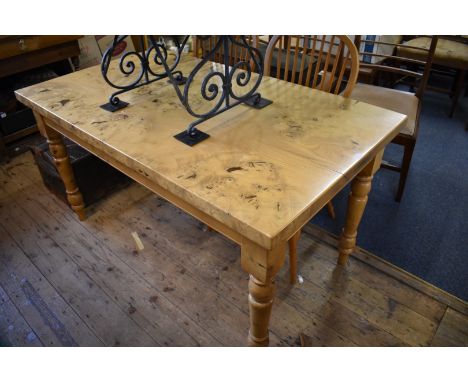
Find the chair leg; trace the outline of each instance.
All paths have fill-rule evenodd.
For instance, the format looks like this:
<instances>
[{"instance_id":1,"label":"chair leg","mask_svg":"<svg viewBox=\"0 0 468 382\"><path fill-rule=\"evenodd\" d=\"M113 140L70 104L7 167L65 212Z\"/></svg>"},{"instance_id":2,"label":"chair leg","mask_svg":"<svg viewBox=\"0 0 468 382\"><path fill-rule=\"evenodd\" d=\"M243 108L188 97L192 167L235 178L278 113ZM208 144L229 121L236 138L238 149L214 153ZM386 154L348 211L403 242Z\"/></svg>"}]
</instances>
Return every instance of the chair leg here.
<instances>
[{"instance_id":1,"label":"chair leg","mask_svg":"<svg viewBox=\"0 0 468 382\"><path fill-rule=\"evenodd\" d=\"M294 236L288 241L289 247L289 252L290 274L290 284L295 284L297 281L297 245L300 237L301 231L302 230L298 230Z\"/></svg>"},{"instance_id":2,"label":"chair leg","mask_svg":"<svg viewBox=\"0 0 468 382\"><path fill-rule=\"evenodd\" d=\"M456 81L453 95L452 104L450 112L449 117L452 118L456 108L458 101L460 95L463 89L464 81L465 83L466 70L460 70L456 77L455 81Z\"/></svg>"},{"instance_id":3,"label":"chair leg","mask_svg":"<svg viewBox=\"0 0 468 382\"><path fill-rule=\"evenodd\" d=\"M329 217L333 219L334 221L336 218L336 216L334 208L332 201L329 201L327 204L327 209Z\"/></svg>"},{"instance_id":4,"label":"chair leg","mask_svg":"<svg viewBox=\"0 0 468 382\"><path fill-rule=\"evenodd\" d=\"M408 143L404 145L404 153L402 163L398 188L395 200L398 202L400 202L403 194L410 165L415 145L415 141L413 140Z\"/></svg>"}]
</instances>

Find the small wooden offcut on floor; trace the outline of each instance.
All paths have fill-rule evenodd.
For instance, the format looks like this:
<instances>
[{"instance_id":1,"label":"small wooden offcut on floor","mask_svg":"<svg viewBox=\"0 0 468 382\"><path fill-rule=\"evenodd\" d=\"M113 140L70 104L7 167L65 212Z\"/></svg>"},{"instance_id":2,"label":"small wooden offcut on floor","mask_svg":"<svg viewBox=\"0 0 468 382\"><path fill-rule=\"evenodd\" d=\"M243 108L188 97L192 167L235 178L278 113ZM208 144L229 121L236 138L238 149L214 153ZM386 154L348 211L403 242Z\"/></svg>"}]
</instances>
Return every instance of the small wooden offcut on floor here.
<instances>
[{"instance_id":1,"label":"small wooden offcut on floor","mask_svg":"<svg viewBox=\"0 0 468 382\"><path fill-rule=\"evenodd\" d=\"M247 274L241 270L239 247L137 184L116 193L87 211L88 219L81 223L72 211L44 187L31 155L27 153L0 167L0 346L245 346L248 327ZM383 261L361 249L356 251L347 268L337 267L336 238L310 225L304 231L300 241L298 270L304 281L294 286L288 284L288 261L277 278L277 292L272 314L270 345L299 345L299 334L310 346L468 346L468 304ZM138 250L132 232L137 234L144 248Z\"/></svg>"}]
</instances>

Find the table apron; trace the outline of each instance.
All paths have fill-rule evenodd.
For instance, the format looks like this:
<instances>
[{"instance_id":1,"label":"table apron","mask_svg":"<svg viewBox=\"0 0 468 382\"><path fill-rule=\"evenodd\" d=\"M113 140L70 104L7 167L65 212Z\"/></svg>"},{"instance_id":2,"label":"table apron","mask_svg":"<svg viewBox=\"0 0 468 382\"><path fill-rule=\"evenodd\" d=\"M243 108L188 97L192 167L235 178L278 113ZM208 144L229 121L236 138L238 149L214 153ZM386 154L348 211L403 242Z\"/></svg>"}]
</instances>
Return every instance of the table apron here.
<instances>
[{"instance_id":1,"label":"table apron","mask_svg":"<svg viewBox=\"0 0 468 382\"><path fill-rule=\"evenodd\" d=\"M137 171L127 166L114 158L109 154L88 142L72 132L66 129L49 117L40 113L36 112L36 117L39 113L46 124L51 128L70 139L131 178L156 194L212 228L238 244L242 246L243 238L251 240L235 230L194 206L188 202L152 181ZM328 192L324 194L314 203L300 214L282 231L277 234L270 242L270 246L259 243L257 244L269 250L281 245L292 237L318 213L326 204L330 200L338 193L377 155L382 152L386 145L392 140L393 136L389 136L364 157L337 182L332 187Z\"/></svg>"},{"instance_id":2,"label":"table apron","mask_svg":"<svg viewBox=\"0 0 468 382\"><path fill-rule=\"evenodd\" d=\"M49 119L43 117L47 126L55 130L81 146L96 156L150 190L156 194L212 228L238 244L241 245L243 236L231 228L190 204L178 196L163 188L135 170L118 161L102 150L85 141L76 135L64 130L62 127Z\"/></svg>"}]
</instances>

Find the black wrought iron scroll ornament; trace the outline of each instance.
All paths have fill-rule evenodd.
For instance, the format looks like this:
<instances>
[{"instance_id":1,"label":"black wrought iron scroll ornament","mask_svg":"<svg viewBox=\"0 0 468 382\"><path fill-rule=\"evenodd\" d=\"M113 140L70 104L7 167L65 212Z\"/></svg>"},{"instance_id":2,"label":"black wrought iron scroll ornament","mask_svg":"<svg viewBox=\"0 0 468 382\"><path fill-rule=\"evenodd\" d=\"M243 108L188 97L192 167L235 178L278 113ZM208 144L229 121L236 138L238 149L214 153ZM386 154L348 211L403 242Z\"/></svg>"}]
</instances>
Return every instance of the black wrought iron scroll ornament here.
<instances>
[{"instance_id":1,"label":"black wrought iron scroll ornament","mask_svg":"<svg viewBox=\"0 0 468 382\"><path fill-rule=\"evenodd\" d=\"M153 39L154 43L147 49L142 49L146 45L142 35L139 43L143 46L141 51L128 51L121 56L118 66L120 73L114 73L118 82L109 78L109 71L112 58L114 54L122 49L121 45L128 36L122 36L115 36L112 43L103 55L101 63L101 70L104 80L112 87L119 89L110 96L109 102L100 106L105 110L113 112L128 106L128 103L119 99L118 95L148 84L168 77L166 67L173 73L173 78L180 84L184 84L185 78L180 71L176 71L176 68L179 63L183 47L185 46L189 36L186 36L180 44L178 36L174 36L174 40L176 49L174 62L169 66L164 66L158 57L163 57L166 63L168 54L167 48L164 41L157 41ZM158 71L150 66L152 60L157 66L161 67L165 71ZM156 47L158 47L158 54L156 54ZM134 71L139 70L138 74ZM119 74L125 77L124 79ZM125 82L127 77L128 82Z\"/></svg>"},{"instance_id":2,"label":"black wrought iron scroll ornament","mask_svg":"<svg viewBox=\"0 0 468 382\"><path fill-rule=\"evenodd\" d=\"M273 103L269 100L265 99L257 92L263 76L263 58L261 52L249 44L244 36L216 36L215 43L210 45L209 49L203 50L202 56L188 76L184 77L182 73L176 69L188 37L184 37L182 43L175 35L176 57L172 63L168 63L168 54L166 45L153 36L149 36L150 46L145 52L127 52L121 58L118 66L120 71L126 76L135 72L136 66L131 57L139 58L141 66L140 72L132 82L126 85L118 85L110 81L107 75L113 51L126 36L116 36L111 47L104 54L101 66L103 76L107 83L119 90L112 94L109 104L101 106L107 110L112 111L118 110L129 104L122 101L116 96L125 92L164 78L168 78L182 104L189 114L197 118L185 130L174 137L188 145L192 146L206 139L209 135L197 129L197 125L234 107L243 104L259 109ZM196 76L205 64L215 61L215 57L221 57L222 66L212 67L201 81L200 93L204 101L213 104L208 111L202 112L195 111L191 104L189 92ZM230 54L236 46L238 50L244 50L245 54L230 66ZM150 60L164 71L156 72L150 68ZM243 94L238 94L239 89L245 88L252 81L253 85ZM213 36L196 36L201 40L202 44ZM233 86L234 80L237 85L236 91ZM183 85L183 90L179 89Z\"/></svg>"}]
</instances>

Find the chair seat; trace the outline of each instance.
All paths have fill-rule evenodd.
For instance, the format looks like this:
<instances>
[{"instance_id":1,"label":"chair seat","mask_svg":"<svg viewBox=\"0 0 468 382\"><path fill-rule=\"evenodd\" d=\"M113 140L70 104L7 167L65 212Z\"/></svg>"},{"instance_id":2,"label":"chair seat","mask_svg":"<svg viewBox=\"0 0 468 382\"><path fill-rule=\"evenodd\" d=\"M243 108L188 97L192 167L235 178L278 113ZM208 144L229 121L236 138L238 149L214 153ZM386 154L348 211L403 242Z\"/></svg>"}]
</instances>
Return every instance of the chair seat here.
<instances>
[{"instance_id":1,"label":"chair seat","mask_svg":"<svg viewBox=\"0 0 468 382\"><path fill-rule=\"evenodd\" d=\"M402 127L400 133L405 135L414 136L416 127L416 119L418 110L419 100L413 93L388 88L365 84L357 83L354 88L350 98L404 114L408 116L407 122Z\"/></svg>"},{"instance_id":2,"label":"chair seat","mask_svg":"<svg viewBox=\"0 0 468 382\"><path fill-rule=\"evenodd\" d=\"M433 60L434 64L445 66L457 69L468 69L468 45L461 42L454 41L441 38L438 41ZM398 47L397 52L399 56L416 59L426 60L426 53L423 51L419 51L414 49L402 47ZM404 43L404 45L429 49L431 41L430 37L419 37Z\"/></svg>"}]
</instances>

